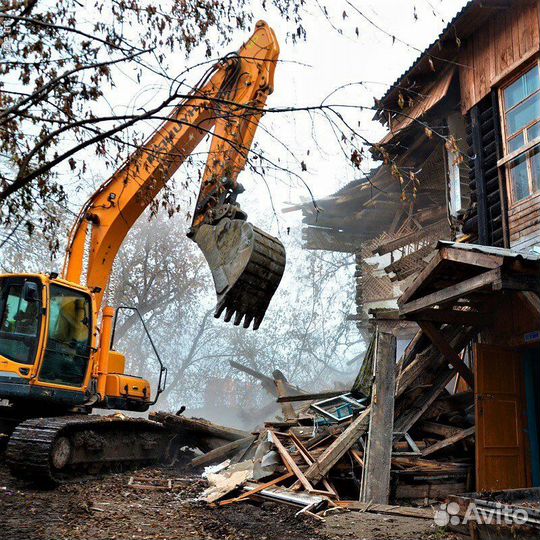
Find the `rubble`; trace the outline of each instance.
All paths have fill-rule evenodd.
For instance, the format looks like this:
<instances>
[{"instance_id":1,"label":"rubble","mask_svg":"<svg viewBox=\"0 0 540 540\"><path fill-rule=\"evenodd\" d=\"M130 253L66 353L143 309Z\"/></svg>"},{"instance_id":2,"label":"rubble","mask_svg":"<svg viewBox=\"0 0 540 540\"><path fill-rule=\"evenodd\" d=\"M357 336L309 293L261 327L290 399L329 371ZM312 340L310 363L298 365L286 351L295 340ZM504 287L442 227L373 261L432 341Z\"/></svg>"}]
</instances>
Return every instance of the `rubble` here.
<instances>
[{"instance_id":1,"label":"rubble","mask_svg":"<svg viewBox=\"0 0 540 540\"><path fill-rule=\"evenodd\" d=\"M152 414L150 418L160 422L178 437L177 443L199 448L204 453L191 460L191 466L222 464L208 475L209 486L201 498L214 505L225 506L244 502L269 500L295 506L303 513L319 519L332 508L429 518L434 514L430 506L452 494L465 493L471 484L474 443L473 395L454 366L450 366L422 329L405 351L400 361L394 365L394 350L385 346L384 335L376 334L352 389L328 390L319 393L307 392L289 383L281 372L274 372L273 378L241 365L235 366L257 378L282 408L282 415L251 433L216 425L210 422L161 412ZM444 337L459 351L466 345L469 336L443 327ZM386 401L386 423L390 414L390 432L385 434L388 448L381 449L384 424L373 424ZM382 369L384 356L388 370L395 369L395 379ZM359 388L368 389L369 396L362 393Z\"/></svg>"}]
</instances>

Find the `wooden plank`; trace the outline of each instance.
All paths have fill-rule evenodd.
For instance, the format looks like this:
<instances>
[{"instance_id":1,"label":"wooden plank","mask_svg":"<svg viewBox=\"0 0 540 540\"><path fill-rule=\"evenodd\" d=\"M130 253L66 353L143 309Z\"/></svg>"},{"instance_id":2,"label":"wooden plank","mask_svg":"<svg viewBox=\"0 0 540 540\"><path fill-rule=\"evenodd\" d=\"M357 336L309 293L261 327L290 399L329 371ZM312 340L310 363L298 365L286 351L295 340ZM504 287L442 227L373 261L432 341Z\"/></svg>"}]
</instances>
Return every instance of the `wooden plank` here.
<instances>
[{"instance_id":1,"label":"wooden plank","mask_svg":"<svg viewBox=\"0 0 540 540\"><path fill-rule=\"evenodd\" d=\"M447 438L452 436L459 432L460 428L454 426L450 426L426 420L419 423L419 427L426 433L438 435Z\"/></svg>"},{"instance_id":2,"label":"wooden plank","mask_svg":"<svg viewBox=\"0 0 540 540\"><path fill-rule=\"evenodd\" d=\"M296 420L298 417L291 403L287 402L280 402L281 408L286 421ZM285 383L282 379L278 378L274 380L276 388L278 399L281 398L286 397L288 393Z\"/></svg>"},{"instance_id":3,"label":"wooden plank","mask_svg":"<svg viewBox=\"0 0 540 540\"><path fill-rule=\"evenodd\" d=\"M324 392L303 394L299 395L287 396L278 397L277 402L280 403L289 402L310 401L321 400L330 398L345 394L349 392L348 390L345 389L341 390L336 390Z\"/></svg>"},{"instance_id":4,"label":"wooden plank","mask_svg":"<svg viewBox=\"0 0 540 540\"><path fill-rule=\"evenodd\" d=\"M503 257L499 255L494 255L460 249L458 248L447 247L440 250L443 259L456 262L475 266L479 266L488 269L493 269L497 268L503 264Z\"/></svg>"},{"instance_id":5,"label":"wooden plank","mask_svg":"<svg viewBox=\"0 0 540 540\"><path fill-rule=\"evenodd\" d=\"M531 292L527 291L518 293L520 297L524 299L527 304L531 307L534 313L538 316L540 316L540 297L538 294Z\"/></svg>"},{"instance_id":6,"label":"wooden plank","mask_svg":"<svg viewBox=\"0 0 540 540\"><path fill-rule=\"evenodd\" d=\"M459 298L476 291L487 288L491 288L492 285L501 278L501 269L497 268L483 273L477 276L470 278L459 283L434 292L418 299L409 302L400 306L400 315L408 315L424 309L432 307L435 305L448 302Z\"/></svg>"},{"instance_id":7,"label":"wooden plank","mask_svg":"<svg viewBox=\"0 0 540 540\"><path fill-rule=\"evenodd\" d=\"M398 483L396 490L396 499L428 499L447 498L448 495L464 493L466 490L466 486L465 482L455 483L420 484L414 485L410 484Z\"/></svg>"},{"instance_id":8,"label":"wooden plank","mask_svg":"<svg viewBox=\"0 0 540 540\"><path fill-rule=\"evenodd\" d=\"M493 314L489 313L468 311L451 309L425 309L418 313L415 317L416 322L421 321L433 321L437 322L457 325L476 326L486 326L490 325L493 319Z\"/></svg>"},{"instance_id":9,"label":"wooden plank","mask_svg":"<svg viewBox=\"0 0 540 540\"><path fill-rule=\"evenodd\" d=\"M437 252L433 259L429 262L427 266L422 270L414 280L412 284L407 288L398 300L398 304L399 306L407 304L409 300L417 291L427 278L443 260L440 252Z\"/></svg>"},{"instance_id":10,"label":"wooden plank","mask_svg":"<svg viewBox=\"0 0 540 540\"><path fill-rule=\"evenodd\" d=\"M426 321L419 321L418 323L421 328L449 363L453 366L472 389L474 388L474 378L473 374L463 361L463 360L459 355L452 347L441 332L432 322Z\"/></svg>"},{"instance_id":11,"label":"wooden plank","mask_svg":"<svg viewBox=\"0 0 540 540\"><path fill-rule=\"evenodd\" d=\"M288 472L281 476L263 484L259 484L256 488L246 492L235 498L224 500L218 503L219 506L222 506L241 501L254 495L268 488L276 485L292 477L294 477L294 473Z\"/></svg>"},{"instance_id":12,"label":"wooden plank","mask_svg":"<svg viewBox=\"0 0 540 540\"><path fill-rule=\"evenodd\" d=\"M435 513L433 509L428 509L393 505L368 503L356 501L337 501L336 503L338 506L346 508L352 511L368 512L373 513L391 515L397 515L424 519L433 520Z\"/></svg>"},{"instance_id":13,"label":"wooden plank","mask_svg":"<svg viewBox=\"0 0 540 540\"><path fill-rule=\"evenodd\" d=\"M375 378L373 387L368 442L365 458L365 471L361 494L361 500L365 502L371 501L375 503L388 504L390 492L390 472L391 464L394 410L395 380L396 365L395 361L396 345L396 339L393 335L378 331L377 336L375 354Z\"/></svg>"},{"instance_id":14,"label":"wooden plank","mask_svg":"<svg viewBox=\"0 0 540 540\"><path fill-rule=\"evenodd\" d=\"M359 438L367 432L369 425L370 406L368 407L348 426L305 472L305 478L312 482L316 483L324 478L332 468L343 456Z\"/></svg>"},{"instance_id":15,"label":"wooden plank","mask_svg":"<svg viewBox=\"0 0 540 540\"><path fill-rule=\"evenodd\" d=\"M422 456L430 455L438 451L464 439L475 434L475 428L473 425L472 427L462 430L455 434L441 441L430 446L422 451Z\"/></svg>"},{"instance_id":16,"label":"wooden plank","mask_svg":"<svg viewBox=\"0 0 540 540\"><path fill-rule=\"evenodd\" d=\"M257 436L249 436L244 438L233 441L195 458L191 462L191 466L200 466L220 460L224 460L233 454L238 450L247 446L256 440Z\"/></svg>"},{"instance_id":17,"label":"wooden plank","mask_svg":"<svg viewBox=\"0 0 540 540\"><path fill-rule=\"evenodd\" d=\"M270 431L271 437L272 442L277 449L287 467L294 473L306 490L313 490L314 488L286 449L281 442L275 432Z\"/></svg>"},{"instance_id":18,"label":"wooden plank","mask_svg":"<svg viewBox=\"0 0 540 540\"><path fill-rule=\"evenodd\" d=\"M446 386L455 375L455 370L443 368L439 373L431 388L424 391L416 401L413 406L408 407L408 409L394 421L394 432L408 432L416 422L430 406L444 389Z\"/></svg>"}]
</instances>

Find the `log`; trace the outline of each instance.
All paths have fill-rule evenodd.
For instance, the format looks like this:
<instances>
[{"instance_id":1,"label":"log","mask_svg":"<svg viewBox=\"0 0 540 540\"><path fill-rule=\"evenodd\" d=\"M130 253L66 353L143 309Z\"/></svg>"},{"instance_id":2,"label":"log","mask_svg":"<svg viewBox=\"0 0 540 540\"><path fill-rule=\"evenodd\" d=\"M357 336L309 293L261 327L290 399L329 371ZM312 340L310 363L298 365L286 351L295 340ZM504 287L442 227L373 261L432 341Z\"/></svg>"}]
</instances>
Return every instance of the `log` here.
<instances>
[{"instance_id":1,"label":"log","mask_svg":"<svg viewBox=\"0 0 540 540\"><path fill-rule=\"evenodd\" d=\"M191 462L191 466L200 466L226 459L235 453L239 449L247 447L256 440L257 436L250 436L233 441L195 458Z\"/></svg>"},{"instance_id":2,"label":"log","mask_svg":"<svg viewBox=\"0 0 540 540\"><path fill-rule=\"evenodd\" d=\"M244 431L226 427L201 419L189 418L182 416L177 416L173 414L164 412L156 412L148 414L150 419L161 423L170 430L182 433L209 435L228 441L233 441L248 437L250 434Z\"/></svg>"}]
</instances>

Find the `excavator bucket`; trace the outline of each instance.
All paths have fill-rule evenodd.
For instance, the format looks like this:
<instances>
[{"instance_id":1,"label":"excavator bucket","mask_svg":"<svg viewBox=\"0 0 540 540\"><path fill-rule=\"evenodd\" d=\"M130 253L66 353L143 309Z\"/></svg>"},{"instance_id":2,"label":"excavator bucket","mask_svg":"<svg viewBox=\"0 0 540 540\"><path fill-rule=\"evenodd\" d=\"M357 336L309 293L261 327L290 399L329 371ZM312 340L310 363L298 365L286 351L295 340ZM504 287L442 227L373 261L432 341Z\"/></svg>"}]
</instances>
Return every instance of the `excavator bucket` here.
<instances>
[{"instance_id":1,"label":"excavator bucket","mask_svg":"<svg viewBox=\"0 0 540 540\"><path fill-rule=\"evenodd\" d=\"M239 325L243 321L244 328L248 328L253 320L253 330L258 329L263 319L269 303L279 284L284 271L286 258L284 246L279 240L265 233L248 222L238 219L223 218L217 225L204 224L199 227L193 239L202 251L211 269L217 296L217 304L214 316L218 318L225 312L224 321L229 322L234 315L234 324Z\"/></svg>"}]
</instances>

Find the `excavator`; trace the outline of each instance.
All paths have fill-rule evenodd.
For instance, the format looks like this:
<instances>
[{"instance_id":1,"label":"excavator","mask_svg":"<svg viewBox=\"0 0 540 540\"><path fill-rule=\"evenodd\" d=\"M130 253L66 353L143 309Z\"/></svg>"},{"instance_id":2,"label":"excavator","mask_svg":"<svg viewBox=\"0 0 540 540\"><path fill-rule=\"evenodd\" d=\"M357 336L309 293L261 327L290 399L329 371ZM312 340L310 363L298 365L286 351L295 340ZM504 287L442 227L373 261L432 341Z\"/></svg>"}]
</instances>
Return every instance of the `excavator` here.
<instances>
[{"instance_id":1,"label":"excavator","mask_svg":"<svg viewBox=\"0 0 540 540\"><path fill-rule=\"evenodd\" d=\"M148 380L125 373L126 357L114 348L114 331L122 305L115 309L107 304L107 292L116 255L130 229L182 163L186 161L203 138L212 137L188 236L199 246L210 267L217 295L215 316L258 329L285 269L285 250L280 241L250 224L236 197L244 190L236 178L244 168L268 95L272 93L279 48L274 32L264 21L259 21L252 36L238 51L221 59L173 110L163 123L85 203L70 233L62 274L0 274L0 432L3 436L7 464L14 476L40 483L58 483L108 468L145 464L161 458L166 434L160 424L136 415L112 414L92 414L93 409L145 412L154 404L166 385L166 369L159 358L159 379L153 396Z\"/></svg>"}]
</instances>

